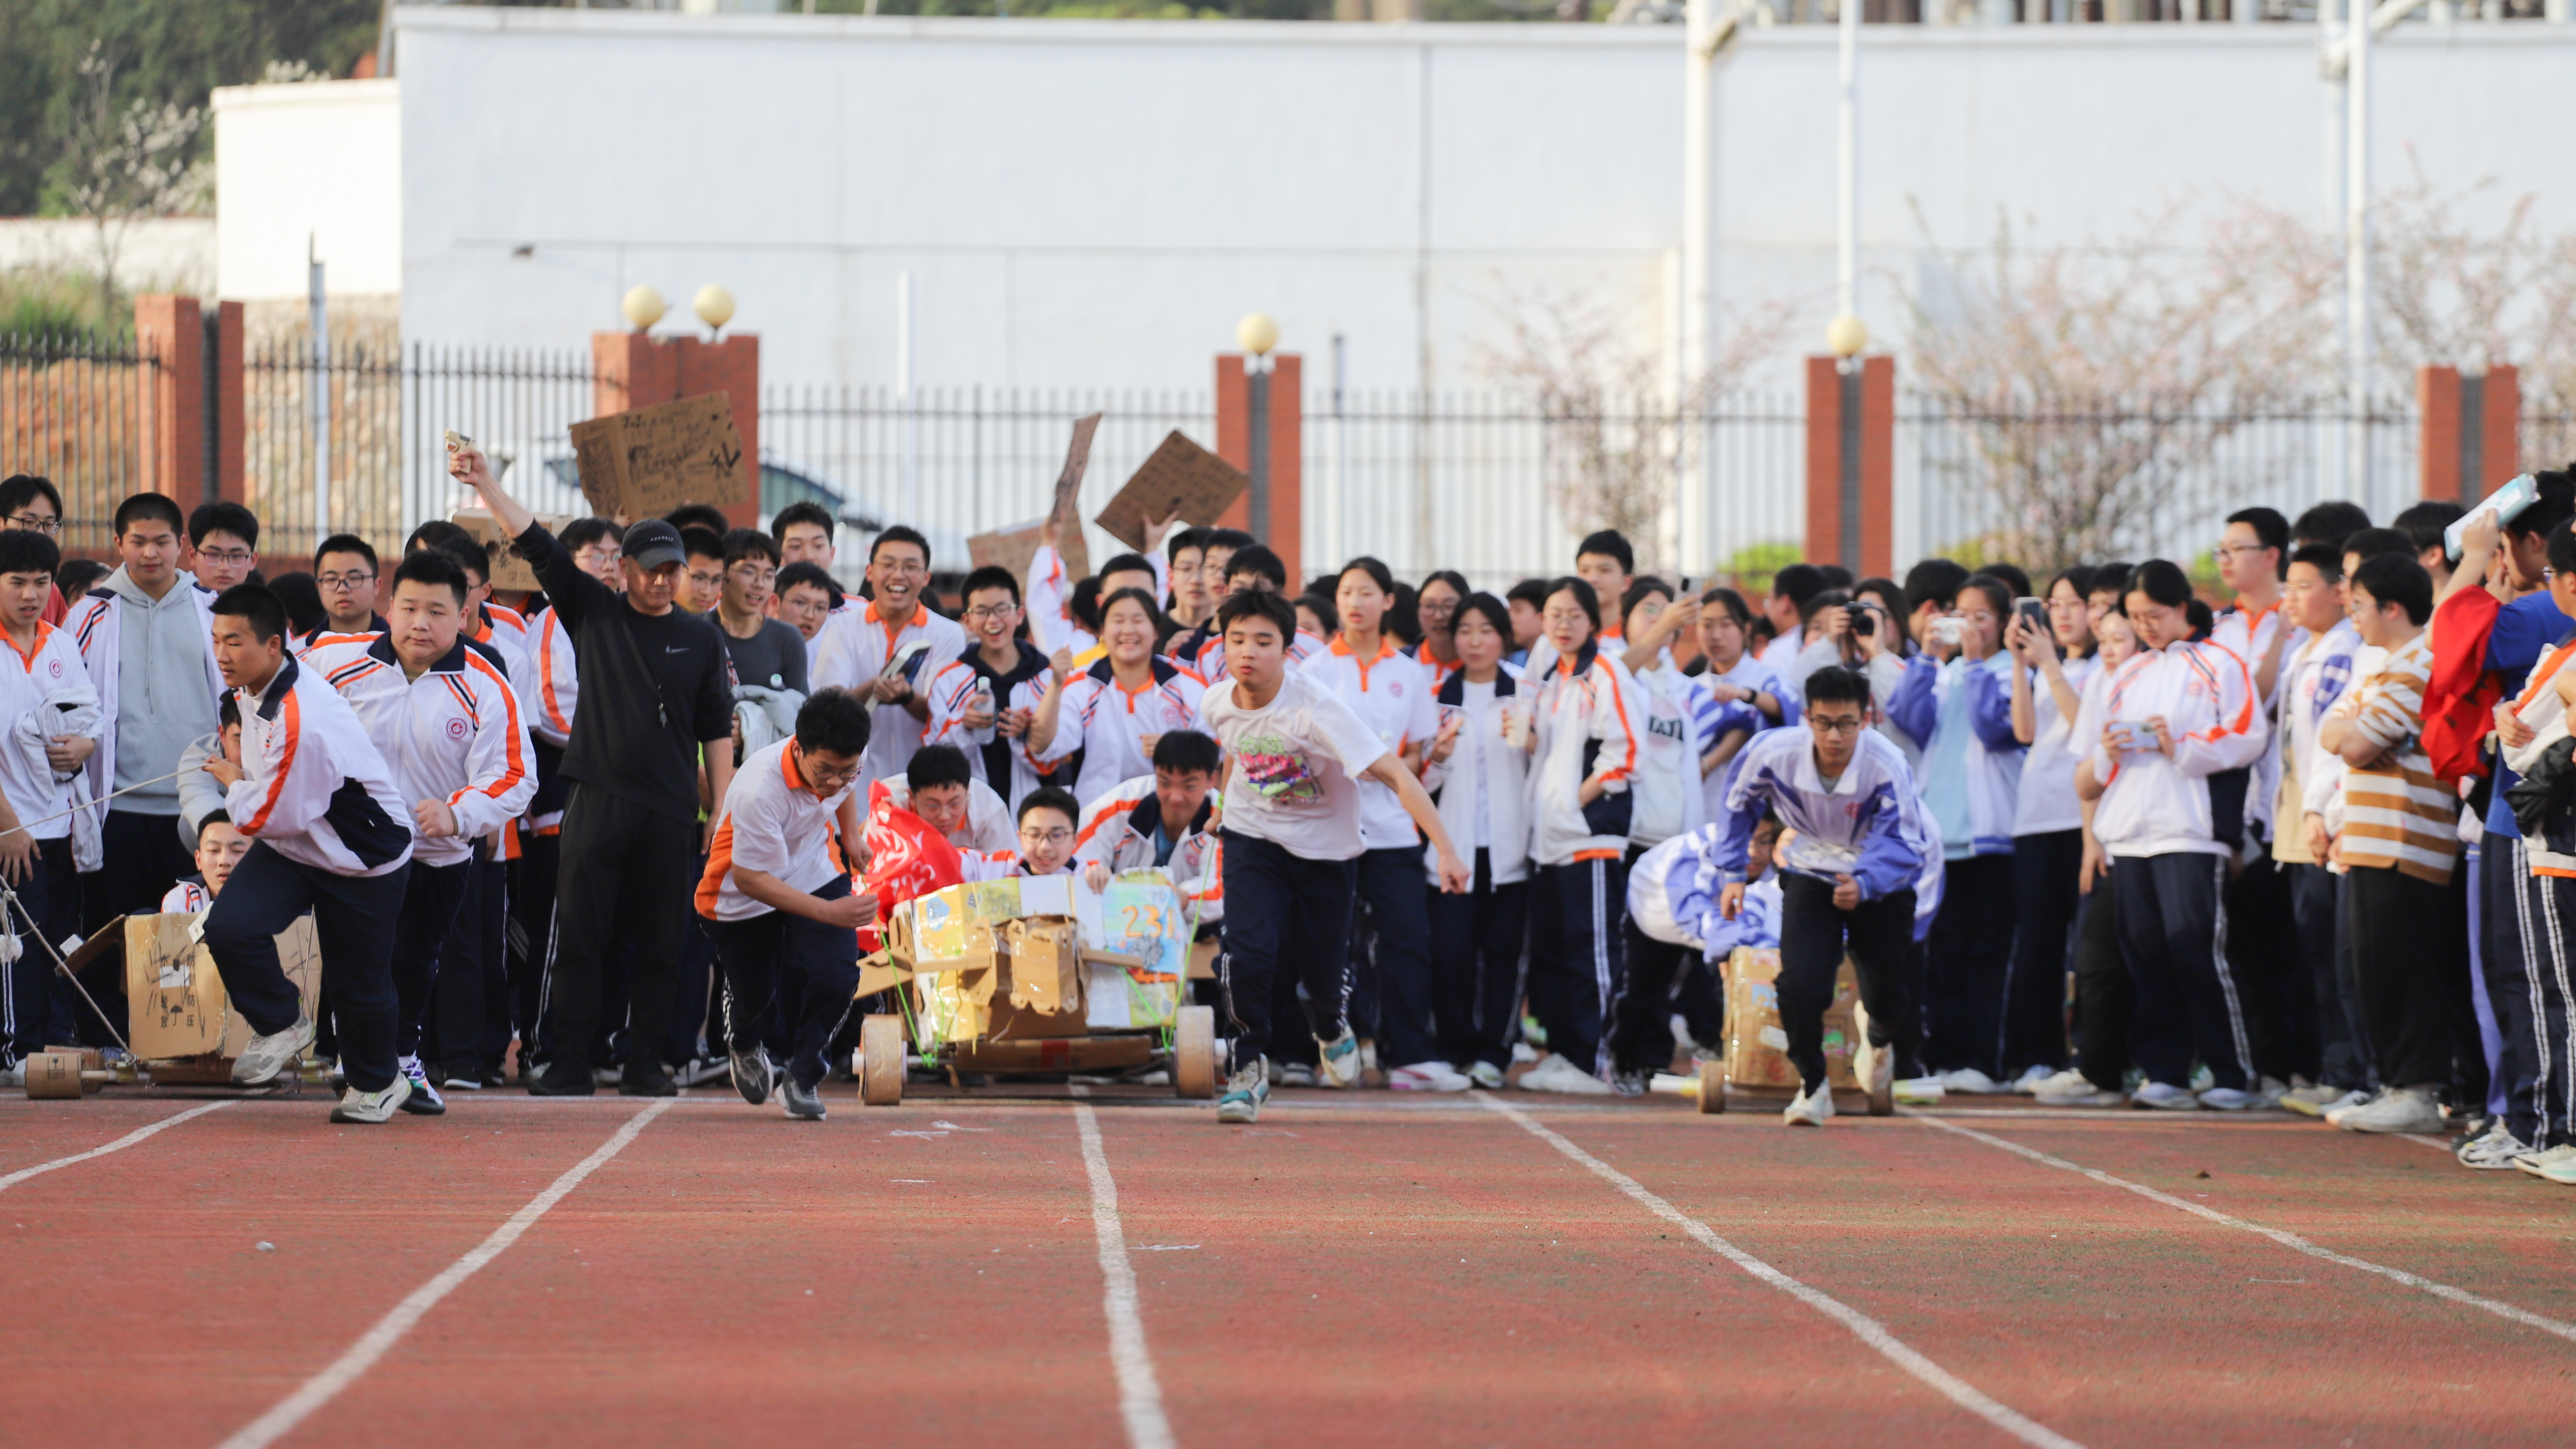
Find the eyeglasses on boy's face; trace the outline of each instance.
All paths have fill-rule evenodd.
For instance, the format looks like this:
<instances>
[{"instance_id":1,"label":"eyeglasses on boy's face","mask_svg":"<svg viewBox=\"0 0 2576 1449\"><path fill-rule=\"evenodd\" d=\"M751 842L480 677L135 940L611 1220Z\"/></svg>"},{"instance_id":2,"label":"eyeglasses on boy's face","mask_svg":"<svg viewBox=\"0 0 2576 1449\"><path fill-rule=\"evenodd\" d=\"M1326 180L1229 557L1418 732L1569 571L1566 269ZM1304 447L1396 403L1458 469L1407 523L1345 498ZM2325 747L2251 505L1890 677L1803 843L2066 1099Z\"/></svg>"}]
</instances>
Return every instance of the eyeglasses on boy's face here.
<instances>
[{"instance_id":1,"label":"eyeglasses on boy's face","mask_svg":"<svg viewBox=\"0 0 2576 1449\"><path fill-rule=\"evenodd\" d=\"M1811 728L1820 734L1831 734L1841 736L1856 736L1864 727L1864 721L1857 715L1846 717L1827 717L1810 714L1807 718Z\"/></svg>"}]
</instances>

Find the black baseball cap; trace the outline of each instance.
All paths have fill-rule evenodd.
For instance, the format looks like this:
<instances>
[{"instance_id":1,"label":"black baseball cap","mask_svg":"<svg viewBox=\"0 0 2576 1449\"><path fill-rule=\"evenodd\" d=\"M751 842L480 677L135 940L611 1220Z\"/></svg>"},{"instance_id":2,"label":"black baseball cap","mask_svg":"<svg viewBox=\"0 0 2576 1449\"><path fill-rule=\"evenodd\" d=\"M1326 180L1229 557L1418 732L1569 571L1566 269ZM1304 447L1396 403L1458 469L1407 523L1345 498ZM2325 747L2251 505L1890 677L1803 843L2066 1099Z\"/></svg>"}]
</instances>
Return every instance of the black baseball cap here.
<instances>
[{"instance_id":1,"label":"black baseball cap","mask_svg":"<svg viewBox=\"0 0 2576 1449\"><path fill-rule=\"evenodd\" d=\"M686 552L678 529L663 519L648 519L629 526L623 540L623 558L648 571L672 564L685 564Z\"/></svg>"}]
</instances>

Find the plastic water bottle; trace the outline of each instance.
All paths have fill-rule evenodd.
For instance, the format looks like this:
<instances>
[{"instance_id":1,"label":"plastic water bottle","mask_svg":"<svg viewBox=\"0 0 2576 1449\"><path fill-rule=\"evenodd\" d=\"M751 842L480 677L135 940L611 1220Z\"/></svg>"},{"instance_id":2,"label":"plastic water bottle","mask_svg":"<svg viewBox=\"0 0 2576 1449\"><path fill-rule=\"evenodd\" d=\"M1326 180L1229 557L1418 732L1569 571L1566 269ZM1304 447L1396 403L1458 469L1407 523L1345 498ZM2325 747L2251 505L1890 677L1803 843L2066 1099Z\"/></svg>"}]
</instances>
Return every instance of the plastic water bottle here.
<instances>
[{"instance_id":1,"label":"plastic water bottle","mask_svg":"<svg viewBox=\"0 0 2576 1449\"><path fill-rule=\"evenodd\" d=\"M969 703L969 712L995 713L995 700L990 678L979 675L975 681ZM979 746L992 744L997 730L989 724L982 729L969 731L970 738Z\"/></svg>"}]
</instances>

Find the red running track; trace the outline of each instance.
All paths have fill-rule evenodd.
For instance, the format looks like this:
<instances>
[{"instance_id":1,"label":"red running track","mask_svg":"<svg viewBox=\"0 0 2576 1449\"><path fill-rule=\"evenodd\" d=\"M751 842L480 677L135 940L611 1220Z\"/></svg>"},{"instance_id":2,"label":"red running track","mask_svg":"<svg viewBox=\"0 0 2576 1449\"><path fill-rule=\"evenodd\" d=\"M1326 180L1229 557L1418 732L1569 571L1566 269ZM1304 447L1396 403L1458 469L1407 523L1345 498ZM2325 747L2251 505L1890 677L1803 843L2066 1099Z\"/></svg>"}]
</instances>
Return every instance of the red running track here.
<instances>
[{"instance_id":1,"label":"red running track","mask_svg":"<svg viewBox=\"0 0 2576 1449\"><path fill-rule=\"evenodd\" d=\"M2421 1141L2359 1138L2297 1120L1961 1110L1790 1133L1768 1112L1701 1118L1678 1102L1282 1093L1256 1128L1220 1129L1206 1107L1103 1089L1094 1119L1117 1206L1106 1254L1128 1265L1141 1338L1122 1407L1095 1194L1074 1107L1052 1088L865 1110L837 1091L822 1125L698 1092L638 1123L641 1102L468 1096L443 1120L333 1128L324 1101L237 1100L85 1161L9 1181L206 1104L122 1090L76 1103L0 1103L0 1269L21 1322L0 1359L0 1444L144 1443L693 1445L787 1438L971 1446L1679 1443L1734 1436L1785 1444L1881 1438L1912 1445L2563 1444L2576 1347L2576 1195L2518 1174L2468 1174ZM2494 1304L2463 1303L2257 1235L2255 1225Z\"/></svg>"}]
</instances>

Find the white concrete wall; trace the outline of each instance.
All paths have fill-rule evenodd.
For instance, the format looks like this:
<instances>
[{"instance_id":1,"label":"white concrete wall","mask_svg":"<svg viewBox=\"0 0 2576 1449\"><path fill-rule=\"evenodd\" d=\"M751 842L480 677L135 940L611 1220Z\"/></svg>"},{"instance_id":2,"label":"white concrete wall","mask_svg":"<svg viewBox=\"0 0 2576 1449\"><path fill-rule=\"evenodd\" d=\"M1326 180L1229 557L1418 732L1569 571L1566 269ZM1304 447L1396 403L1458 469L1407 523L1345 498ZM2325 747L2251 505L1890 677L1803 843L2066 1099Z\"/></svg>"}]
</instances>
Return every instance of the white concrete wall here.
<instances>
[{"instance_id":1,"label":"white concrete wall","mask_svg":"<svg viewBox=\"0 0 2576 1449\"><path fill-rule=\"evenodd\" d=\"M402 118L399 81L361 79L218 88L211 97L216 131L218 288L223 298L256 301L304 297L308 290L308 241L326 265L326 285L332 293L390 294L401 290L403 258Z\"/></svg>"},{"instance_id":2,"label":"white concrete wall","mask_svg":"<svg viewBox=\"0 0 2576 1449\"><path fill-rule=\"evenodd\" d=\"M611 325L624 288L650 281L677 305L708 280L731 286L777 380L879 384L893 380L896 275L915 276L918 380L933 384L1201 387L1241 312L1270 310L1321 381L1331 334L1345 332L1354 387L1475 386L1513 297L1577 292L1625 310L1643 347L1670 343L1679 228L1681 41L1678 27L1439 26L809 18L459 8L400 11L401 202L293 187L281 198L225 170L226 287L234 286L234 216L256 205L311 215L362 202L400 215L405 335L432 340L564 346ZM2038 244L2072 244L2180 198L2251 196L2330 218L2330 103L2309 26L1870 28L1863 70L1863 313L1886 340L1902 331L1892 278L1938 279L1939 249L1983 246L2006 210ZM1718 78L1715 276L1721 308L1788 296L1821 321L1832 310L1833 36L1819 26L1749 31ZM2496 201L2536 191L2544 226L2576 227L2553 82L2576 72L2576 35L2565 26L2406 25L2377 49L2379 176L2400 177L2410 150L2436 176L2498 180ZM307 223L242 221L269 252ZM296 114L353 145L359 129L310 109Z\"/></svg>"}]
</instances>

